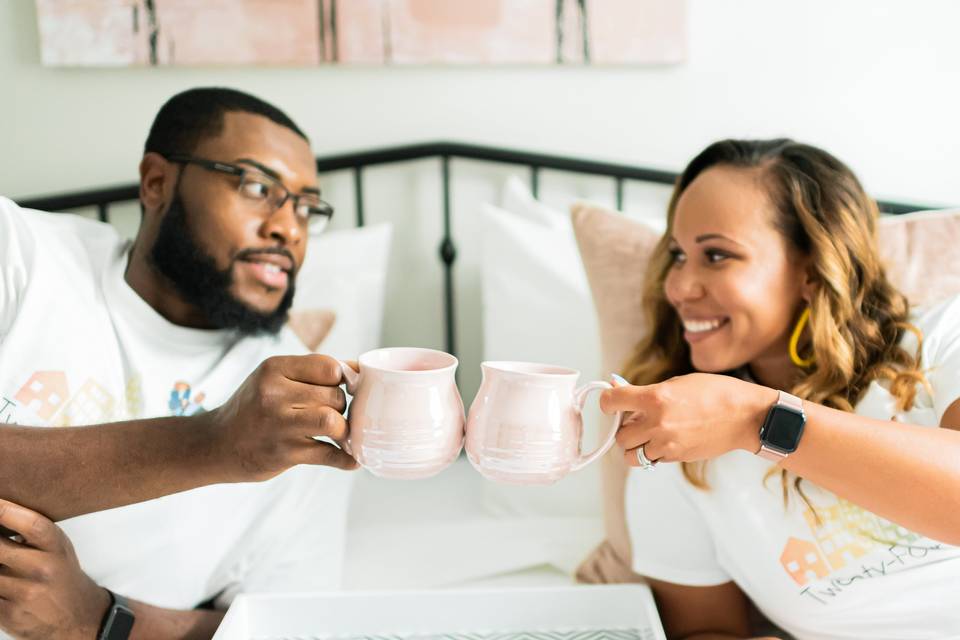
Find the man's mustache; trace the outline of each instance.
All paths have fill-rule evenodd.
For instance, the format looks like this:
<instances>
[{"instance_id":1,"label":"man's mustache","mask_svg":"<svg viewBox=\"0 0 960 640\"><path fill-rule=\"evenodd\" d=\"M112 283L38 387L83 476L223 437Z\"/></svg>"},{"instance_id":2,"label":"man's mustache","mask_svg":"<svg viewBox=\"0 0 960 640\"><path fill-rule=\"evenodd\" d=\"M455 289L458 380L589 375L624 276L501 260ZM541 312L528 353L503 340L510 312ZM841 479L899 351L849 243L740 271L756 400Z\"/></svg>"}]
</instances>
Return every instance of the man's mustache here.
<instances>
[{"instance_id":1,"label":"man's mustache","mask_svg":"<svg viewBox=\"0 0 960 640\"><path fill-rule=\"evenodd\" d=\"M243 260L250 260L259 255L279 255L287 258L292 266L291 275L296 275L299 269L299 266L292 253L287 249L280 247L274 247L270 248L250 248L239 251L234 257L234 261Z\"/></svg>"}]
</instances>

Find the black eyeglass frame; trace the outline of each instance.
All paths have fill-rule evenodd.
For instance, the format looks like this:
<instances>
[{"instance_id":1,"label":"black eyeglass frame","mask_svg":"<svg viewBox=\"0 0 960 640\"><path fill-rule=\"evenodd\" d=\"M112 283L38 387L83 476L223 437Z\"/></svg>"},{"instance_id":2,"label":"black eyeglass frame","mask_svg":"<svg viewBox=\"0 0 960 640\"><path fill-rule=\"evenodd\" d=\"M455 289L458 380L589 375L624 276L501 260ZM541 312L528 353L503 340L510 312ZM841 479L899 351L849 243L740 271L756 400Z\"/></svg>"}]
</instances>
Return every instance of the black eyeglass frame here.
<instances>
[{"instance_id":1,"label":"black eyeglass frame","mask_svg":"<svg viewBox=\"0 0 960 640\"><path fill-rule=\"evenodd\" d=\"M241 181L238 190L242 188L244 178L251 172L268 179L284 196L277 201L266 200L271 207L271 211L278 211L288 200L292 200L295 214L306 221L309 227L318 226L315 221L324 220L320 230L316 231L310 231L311 235L317 235L328 225L334 214L334 207L315 194L293 194L278 179L265 173L259 169L182 154L171 154L163 156L167 161L184 165L192 164L213 172L217 172L233 176L240 177ZM307 205L310 211L305 218L297 213L301 198L306 196L316 197L319 206Z\"/></svg>"}]
</instances>

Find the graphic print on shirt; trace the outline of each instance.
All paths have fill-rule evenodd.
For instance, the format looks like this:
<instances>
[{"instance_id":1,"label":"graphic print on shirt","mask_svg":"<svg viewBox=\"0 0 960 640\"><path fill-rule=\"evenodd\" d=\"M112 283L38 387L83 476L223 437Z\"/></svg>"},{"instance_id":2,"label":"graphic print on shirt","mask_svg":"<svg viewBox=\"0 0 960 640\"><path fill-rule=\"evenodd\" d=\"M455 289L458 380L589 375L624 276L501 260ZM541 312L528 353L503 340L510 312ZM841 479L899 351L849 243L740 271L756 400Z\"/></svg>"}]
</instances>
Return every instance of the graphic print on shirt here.
<instances>
[{"instance_id":1,"label":"graphic print on shirt","mask_svg":"<svg viewBox=\"0 0 960 640\"><path fill-rule=\"evenodd\" d=\"M15 400L25 409L33 413L44 422L49 423L53 417L69 399L69 389L65 373L60 371L38 371L33 374L14 396Z\"/></svg>"},{"instance_id":2,"label":"graphic print on shirt","mask_svg":"<svg viewBox=\"0 0 960 640\"><path fill-rule=\"evenodd\" d=\"M7 424L15 424L15 411L17 406L14 400L0 394L0 425Z\"/></svg>"},{"instance_id":3,"label":"graphic print on shirt","mask_svg":"<svg viewBox=\"0 0 960 640\"><path fill-rule=\"evenodd\" d=\"M88 379L76 394L72 395L54 420L54 426L69 426L87 424L95 424L103 422L112 421L115 414L115 398L107 389L92 379Z\"/></svg>"},{"instance_id":4,"label":"graphic print on shirt","mask_svg":"<svg viewBox=\"0 0 960 640\"><path fill-rule=\"evenodd\" d=\"M142 417L144 408L143 403L142 386L141 377L137 374L133 374L127 381L125 391L125 396L128 416L133 417Z\"/></svg>"},{"instance_id":5,"label":"graphic print on shirt","mask_svg":"<svg viewBox=\"0 0 960 640\"><path fill-rule=\"evenodd\" d=\"M66 374L62 371L37 371L32 373L12 396L0 395L0 423L63 427L105 423L138 417L141 409L139 376L134 375L127 380L125 397L118 399L105 387L93 378L89 378L73 393Z\"/></svg>"},{"instance_id":6,"label":"graphic print on shirt","mask_svg":"<svg viewBox=\"0 0 960 640\"><path fill-rule=\"evenodd\" d=\"M194 393L190 384L182 380L174 383L173 388L169 395L168 406L172 416L190 416L207 411L202 405L206 395L202 392Z\"/></svg>"},{"instance_id":7,"label":"graphic print on shirt","mask_svg":"<svg viewBox=\"0 0 960 640\"><path fill-rule=\"evenodd\" d=\"M846 591L852 590L858 582L949 559L960 559L955 548L931 540L869 512L845 500L837 500L832 504L816 507L816 514L808 504L803 515L811 534L809 539L789 537L780 556L780 562L786 572L801 588L800 595L824 604L834 601Z\"/></svg>"}]
</instances>

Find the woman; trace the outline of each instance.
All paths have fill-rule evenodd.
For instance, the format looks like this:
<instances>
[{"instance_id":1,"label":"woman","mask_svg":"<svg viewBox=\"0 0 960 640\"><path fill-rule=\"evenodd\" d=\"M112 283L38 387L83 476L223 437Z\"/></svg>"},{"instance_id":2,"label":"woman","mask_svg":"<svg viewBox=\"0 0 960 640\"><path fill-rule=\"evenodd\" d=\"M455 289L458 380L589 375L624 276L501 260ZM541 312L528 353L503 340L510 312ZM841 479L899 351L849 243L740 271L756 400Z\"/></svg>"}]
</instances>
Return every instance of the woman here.
<instances>
[{"instance_id":1,"label":"woman","mask_svg":"<svg viewBox=\"0 0 960 640\"><path fill-rule=\"evenodd\" d=\"M727 141L711 145L691 162L678 181L669 209L667 232L655 251L644 292L650 333L638 346L624 372L630 383L603 394L603 410L630 412L617 437L632 471L626 497L636 571L649 579L670 638L741 638L749 636L748 599L781 628L798 638L960 638L960 547L960 483L960 298L912 316L906 300L887 280L876 249L877 208L850 170L827 152L787 140Z\"/></svg>"}]
</instances>

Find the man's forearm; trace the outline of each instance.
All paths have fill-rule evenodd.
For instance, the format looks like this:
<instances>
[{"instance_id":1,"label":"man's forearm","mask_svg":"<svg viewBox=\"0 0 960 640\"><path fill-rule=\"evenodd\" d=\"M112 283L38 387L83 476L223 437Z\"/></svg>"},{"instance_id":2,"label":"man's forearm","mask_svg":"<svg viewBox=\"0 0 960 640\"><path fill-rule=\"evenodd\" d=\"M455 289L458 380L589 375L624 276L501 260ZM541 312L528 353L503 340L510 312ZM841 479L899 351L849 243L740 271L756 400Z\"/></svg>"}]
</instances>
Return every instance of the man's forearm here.
<instances>
[{"instance_id":1,"label":"man's forearm","mask_svg":"<svg viewBox=\"0 0 960 640\"><path fill-rule=\"evenodd\" d=\"M79 515L134 503L223 481L204 416L150 419L83 427L54 428L7 426L0 427L0 497L37 511L56 521Z\"/></svg>"}]
</instances>

